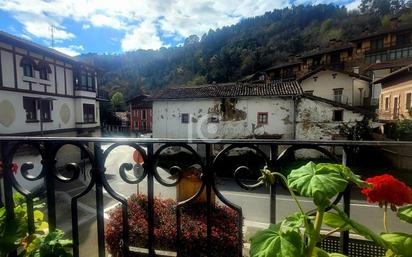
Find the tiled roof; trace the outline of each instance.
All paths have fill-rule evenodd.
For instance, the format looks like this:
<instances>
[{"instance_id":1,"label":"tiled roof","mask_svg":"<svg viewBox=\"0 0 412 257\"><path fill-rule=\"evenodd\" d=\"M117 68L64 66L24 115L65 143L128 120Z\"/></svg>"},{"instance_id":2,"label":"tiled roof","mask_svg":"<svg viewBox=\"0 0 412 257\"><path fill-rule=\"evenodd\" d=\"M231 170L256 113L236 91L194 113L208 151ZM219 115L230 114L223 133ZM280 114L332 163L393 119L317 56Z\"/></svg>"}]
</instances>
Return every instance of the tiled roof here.
<instances>
[{"instance_id":1,"label":"tiled roof","mask_svg":"<svg viewBox=\"0 0 412 257\"><path fill-rule=\"evenodd\" d=\"M292 66L296 66L301 64L301 62L288 62L286 63L281 63L273 66L265 70L266 71L274 70L276 69Z\"/></svg>"},{"instance_id":2,"label":"tiled roof","mask_svg":"<svg viewBox=\"0 0 412 257\"><path fill-rule=\"evenodd\" d=\"M412 30L412 26L408 25L405 25L393 30L392 28L384 30L384 31L377 32L373 32L367 33L358 37L352 39L351 42L354 42L370 38L377 37L390 33L397 33Z\"/></svg>"},{"instance_id":3,"label":"tiled roof","mask_svg":"<svg viewBox=\"0 0 412 257\"><path fill-rule=\"evenodd\" d=\"M385 82L390 81L395 79L399 79L403 74L411 74L412 72L412 64L398 70L391 73L381 78L374 81L373 84L376 84Z\"/></svg>"},{"instance_id":4,"label":"tiled roof","mask_svg":"<svg viewBox=\"0 0 412 257\"><path fill-rule=\"evenodd\" d=\"M323 65L314 70L309 72L298 78L298 81L301 82L306 79L311 77L319 72L328 70L341 73L346 74L352 77L353 77L366 81L370 82L372 80L369 77L352 72L344 71L346 70L338 69L334 68L327 65Z\"/></svg>"},{"instance_id":5,"label":"tiled roof","mask_svg":"<svg viewBox=\"0 0 412 257\"><path fill-rule=\"evenodd\" d=\"M255 84L247 83L236 83L218 84L206 85L198 87L184 87L164 89L153 96L153 99L171 99L194 98L212 98L231 97L254 96L283 96L298 95L302 94L302 90L300 84L294 80L289 82L259 83Z\"/></svg>"},{"instance_id":6,"label":"tiled roof","mask_svg":"<svg viewBox=\"0 0 412 257\"><path fill-rule=\"evenodd\" d=\"M371 64L365 68L365 71L373 70L377 70L394 68L398 68L407 66L411 64L412 64L412 59L409 58L409 59L400 60L388 62L375 63Z\"/></svg>"},{"instance_id":7,"label":"tiled roof","mask_svg":"<svg viewBox=\"0 0 412 257\"><path fill-rule=\"evenodd\" d=\"M300 60L301 59L302 59L318 55L325 54L337 51L341 51L346 50L352 48L352 45L349 43L343 42L343 43L333 46L325 47L318 49L314 49L301 54Z\"/></svg>"}]
</instances>

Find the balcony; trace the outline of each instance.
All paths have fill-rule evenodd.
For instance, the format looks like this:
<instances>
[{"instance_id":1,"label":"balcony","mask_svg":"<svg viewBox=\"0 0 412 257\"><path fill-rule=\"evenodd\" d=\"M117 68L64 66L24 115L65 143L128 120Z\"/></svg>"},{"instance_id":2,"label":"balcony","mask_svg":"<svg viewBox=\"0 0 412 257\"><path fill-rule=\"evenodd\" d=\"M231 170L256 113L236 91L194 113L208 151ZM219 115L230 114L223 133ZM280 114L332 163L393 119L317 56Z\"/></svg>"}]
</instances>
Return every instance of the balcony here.
<instances>
[{"instance_id":1,"label":"balcony","mask_svg":"<svg viewBox=\"0 0 412 257\"><path fill-rule=\"evenodd\" d=\"M246 256L248 235L245 231L257 222L250 222L251 217L263 216L267 223L277 223L289 210L290 201L284 202L286 192L279 182L266 189L262 183L255 180L258 169L264 166L280 170L286 167L296 152L304 150L322 153L325 158L350 166L362 160L354 160L362 148L368 151L377 150L383 147L412 148L412 142L370 141L308 141L286 140L181 140L118 138L58 138L0 137L1 149L1 159L4 166L3 174L4 202L7 218L12 219L14 215L13 191L17 191L24 195L27 205L29 228L34 229L33 197L38 197L46 203L45 211L50 231L63 227L69 238L73 240L72 252L74 256L107 256L108 243L117 246L122 256L184 256L183 252L190 248L182 231L188 216L182 216L186 207L197 201L204 207L205 232L199 241L193 241L194 246L200 244L204 252L190 256L238 256ZM183 176L187 167L194 164L198 166L200 181L197 190L188 198L171 207L176 216L175 227L170 228L174 242L172 249L161 249L159 229L158 200L157 193L164 189L172 189L166 192L172 192L184 182ZM352 256L365 256L376 257L385 255L383 249L366 240L354 237L345 230L323 241L322 248ZM233 247L216 253L216 234L218 205L223 206L235 217L232 221L236 232L232 239ZM144 227L137 230L131 230L132 224L140 220L125 221L131 211L124 191L127 186L144 195L147 200L144 211L147 222ZM360 214L359 206L367 204L360 201L355 190L349 187L334 200L351 216L362 217L372 225L376 223L372 217L374 211L364 211ZM120 237L111 242L106 236L111 233L108 229L109 218L114 209L118 212L120 220L119 225ZM79 151L83 160L78 162L67 159L67 154L61 150L68 145ZM40 154L24 156L17 154L19 147L31 147ZM91 224L83 222L86 210L96 221ZM140 240L146 241L143 245L135 245L136 239L135 234L144 232ZM12 171L12 164L18 160L22 161L15 175ZM254 158L237 157L248 152L254 153ZM86 201L93 203L93 207L82 208ZM251 165L250 160L260 159L258 165ZM176 153L186 152L178 159L174 159ZM231 169L222 169L223 165L230 165ZM132 161L124 157L133 154ZM304 209L311 210L312 206L307 204ZM168 172L159 168L169 166ZM96 248L96 254L87 252ZM17 256L15 252L11 252L9 256ZM108 202L114 204L108 207ZM251 198L248 204L244 203Z\"/></svg>"}]
</instances>

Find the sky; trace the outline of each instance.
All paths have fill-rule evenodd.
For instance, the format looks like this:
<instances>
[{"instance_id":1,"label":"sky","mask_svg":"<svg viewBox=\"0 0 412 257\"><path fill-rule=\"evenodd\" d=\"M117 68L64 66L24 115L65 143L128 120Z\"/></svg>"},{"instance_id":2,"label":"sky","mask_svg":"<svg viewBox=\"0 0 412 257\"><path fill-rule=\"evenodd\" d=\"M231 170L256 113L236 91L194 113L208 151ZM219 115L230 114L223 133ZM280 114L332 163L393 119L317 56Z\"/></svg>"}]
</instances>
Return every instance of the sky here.
<instances>
[{"instance_id":1,"label":"sky","mask_svg":"<svg viewBox=\"0 0 412 257\"><path fill-rule=\"evenodd\" d=\"M261 15L268 11L293 5L304 4L334 3L338 5L343 5L350 9L356 9L359 4L360 0L237 0L72 0L0 0L0 30L35 42L45 46L51 47L68 55L73 56L83 53L119 53L141 49L156 49L181 45L186 37L197 34L199 37L210 30L238 23L241 19Z\"/></svg>"}]
</instances>

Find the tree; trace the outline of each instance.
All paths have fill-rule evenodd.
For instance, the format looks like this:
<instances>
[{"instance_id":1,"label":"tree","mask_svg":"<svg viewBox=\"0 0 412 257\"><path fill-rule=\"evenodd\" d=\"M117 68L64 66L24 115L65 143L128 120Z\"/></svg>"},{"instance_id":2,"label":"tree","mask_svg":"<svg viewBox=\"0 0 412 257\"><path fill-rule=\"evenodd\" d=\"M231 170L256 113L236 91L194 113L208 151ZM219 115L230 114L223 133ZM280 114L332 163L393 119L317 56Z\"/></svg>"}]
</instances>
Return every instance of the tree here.
<instances>
[{"instance_id":1,"label":"tree","mask_svg":"<svg viewBox=\"0 0 412 257\"><path fill-rule=\"evenodd\" d=\"M360 9L362 13L378 15L383 15L396 13L410 5L410 0L407 1L403 0L362 0L360 6L359 4L359 9Z\"/></svg>"},{"instance_id":2,"label":"tree","mask_svg":"<svg viewBox=\"0 0 412 257\"><path fill-rule=\"evenodd\" d=\"M117 92L113 94L111 100L111 104L114 112L115 111L124 111L126 106L123 95L121 92Z\"/></svg>"}]
</instances>

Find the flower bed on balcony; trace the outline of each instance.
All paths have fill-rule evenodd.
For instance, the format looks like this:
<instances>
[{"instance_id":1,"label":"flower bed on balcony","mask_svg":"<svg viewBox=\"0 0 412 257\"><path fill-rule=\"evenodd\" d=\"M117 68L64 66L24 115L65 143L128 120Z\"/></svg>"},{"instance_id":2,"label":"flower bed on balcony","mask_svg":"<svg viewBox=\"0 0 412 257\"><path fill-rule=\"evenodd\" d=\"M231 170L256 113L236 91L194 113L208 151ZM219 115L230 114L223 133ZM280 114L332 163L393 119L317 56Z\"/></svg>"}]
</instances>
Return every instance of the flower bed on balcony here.
<instances>
[{"instance_id":1,"label":"flower bed on balcony","mask_svg":"<svg viewBox=\"0 0 412 257\"><path fill-rule=\"evenodd\" d=\"M193 257L194 256L206 256L207 238L206 203L194 203L186 206L182 208L181 217L181 256ZM211 250L212 256L220 256L224 252L226 257L238 256L239 243L237 221L239 217L236 211L224 206L215 205L212 210L212 219ZM177 251L176 207L176 202L171 199L154 198L154 205L155 212L154 223L154 248L160 250L173 251ZM128 201L129 213L129 245L143 248L147 248L148 244L148 233L147 196L140 194L135 194L130 197ZM122 208L118 207L110 213L110 218L106 228L106 242L108 249L113 256L122 256L121 252L122 224ZM140 256L137 253L133 256Z\"/></svg>"}]
</instances>

